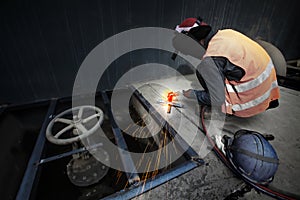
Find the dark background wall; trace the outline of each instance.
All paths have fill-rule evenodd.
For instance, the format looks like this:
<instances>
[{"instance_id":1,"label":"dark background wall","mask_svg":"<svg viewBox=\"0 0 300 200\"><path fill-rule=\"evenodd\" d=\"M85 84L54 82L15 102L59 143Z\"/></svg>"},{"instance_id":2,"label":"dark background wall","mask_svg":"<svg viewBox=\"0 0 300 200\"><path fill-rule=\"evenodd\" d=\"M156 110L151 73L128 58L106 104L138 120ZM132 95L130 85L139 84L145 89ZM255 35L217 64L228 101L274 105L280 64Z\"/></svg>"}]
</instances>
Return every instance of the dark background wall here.
<instances>
[{"instance_id":1,"label":"dark background wall","mask_svg":"<svg viewBox=\"0 0 300 200\"><path fill-rule=\"evenodd\" d=\"M86 55L96 46L107 38L117 33L133 28L150 26L172 28L187 17L201 16L216 29L223 28L234 28L254 38L259 36L277 46L282 52L287 60L300 58L300 33L299 24L300 14L297 0L251 0L150 0L146 1L140 0L74 0L70 1L58 0L34 0L30 1L12 0L0 2L0 104L29 102L54 97L70 96L77 71ZM159 52L148 51L143 53L139 52L138 56L128 56L113 64L105 78L103 88L109 88L124 70L142 62L146 63L154 61L163 62L170 56Z\"/></svg>"}]
</instances>

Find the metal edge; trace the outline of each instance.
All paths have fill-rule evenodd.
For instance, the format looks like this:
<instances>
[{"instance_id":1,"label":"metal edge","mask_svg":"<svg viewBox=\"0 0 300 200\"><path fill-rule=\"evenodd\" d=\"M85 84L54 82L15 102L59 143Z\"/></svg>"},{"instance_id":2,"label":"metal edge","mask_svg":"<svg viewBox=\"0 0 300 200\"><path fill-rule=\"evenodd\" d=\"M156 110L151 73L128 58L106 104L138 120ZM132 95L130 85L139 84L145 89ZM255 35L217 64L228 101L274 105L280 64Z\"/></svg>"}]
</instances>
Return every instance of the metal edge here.
<instances>
[{"instance_id":1,"label":"metal edge","mask_svg":"<svg viewBox=\"0 0 300 200\"><path fill-rule=\"evenodd\" d=\"M133 91L134 89L134 94L147 111L152 111L150 113L154 120L159 124L163 124L165 129L175 138L175 135L177 135L176 140L181 147L183 149L187 149L184 154L189 159L200 159L198 154L183 140L179 134L178 136L176 130L163 118L143 96L142 94L138 92L135 88L131 88Z\"/></svg>"},{"instance_id":2,"label":"metal edge","mask_svg":"<svg viewBox=\"0 0 300 200\"><path fill-rule=\"evenodd\" d=\"M103 99L104 104L106 105L105 108L106 111L111 123L113 133L117 144L121 149L125 150L125 152L123 151L119 151L122 163L127 172L126 171L126 175L128 179L129 184L131 185L135 184L140 181L140 178L137 172L136 168L130 155L131 154L126 153L127 150L128 152L128 148L125 140L120 129L116 123L115 121L110 106L111 108L110 102L107 95L105 91L104 90L101 94Z\"/></svg>"},{"instance_id":3,"label":"metal edge","mask_svg":"<svg viewBox=\"0 0 300 200\"><path fill-rule=\"evenodd\" d=\"M43 149L44 151L45 137L45 131L47 127L48 123L51 119L56 107L57 101L57 99L56 99L51 100L51 101L41 129L30 158L24 175L17 194L16 196L16 200L28 200L30 197L33 185L36 178L36 176L38 169L38 165L36 164L40 159L42 155Z\"/></svg>"},{"instance_id":4,"label":"metal edge","mask_svg":"<svg viewBox=\"0 0 300 200\"><path fill-rule=\"evenodd\" d=\"M175 178L179 177L179 176L188 172L200 166L201 164L191 161L187 161L167 172L164 172L158 175L153 179L148 180L143 183L144 184L140 184L137 186L132 186L131 188L127 188L118 192L115 193L100 200L118 200L131 199L142 194L151 190Z\"/></svg>"}]
</instances>

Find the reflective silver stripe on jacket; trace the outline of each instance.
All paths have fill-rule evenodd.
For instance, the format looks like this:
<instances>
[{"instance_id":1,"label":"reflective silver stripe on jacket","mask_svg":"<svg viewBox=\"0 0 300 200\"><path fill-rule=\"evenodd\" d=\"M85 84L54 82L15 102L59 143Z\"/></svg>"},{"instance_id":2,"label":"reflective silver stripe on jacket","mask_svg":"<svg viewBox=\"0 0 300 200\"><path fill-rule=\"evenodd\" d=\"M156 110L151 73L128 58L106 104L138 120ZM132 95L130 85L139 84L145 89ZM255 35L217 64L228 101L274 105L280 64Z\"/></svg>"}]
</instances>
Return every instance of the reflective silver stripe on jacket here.
<instances>
[{"instance_id":1,"label":"reflective silver stripe on jacket","mask_svg":"<svg viewBox=\"0 0 300 200\"><path fill-rule=\"evenodd\" d=\"M234 88L230 84L226 84L227 91L230 92L244 92L253 88L257 87L259 85L268 78L271 74L272 70L274 67L274 66L271 59L263 73L260 74L257 78L245 83L244 83L234 86ZM235 88L235 91L234 89Z\"/></svg>"},{"instance_id":2,"label":"reflective silver stripe on jacket","mask_svg":"<svg viewBox=\"0 0 300 200\"><path fill-rule=\"evenodd\" d=\"M260 104L264 101L269 97L271 92L274 88L278 87L278 84L276 80L272 82L271 86L268 91L261 96L255 99L243 104L236 104L232 105L227 102L227 101L225 102L227 106L230 105L232 106L232 110L236 111L240 111L251 108L252 107L256 106Z\"/></svg>"}]
</instances>

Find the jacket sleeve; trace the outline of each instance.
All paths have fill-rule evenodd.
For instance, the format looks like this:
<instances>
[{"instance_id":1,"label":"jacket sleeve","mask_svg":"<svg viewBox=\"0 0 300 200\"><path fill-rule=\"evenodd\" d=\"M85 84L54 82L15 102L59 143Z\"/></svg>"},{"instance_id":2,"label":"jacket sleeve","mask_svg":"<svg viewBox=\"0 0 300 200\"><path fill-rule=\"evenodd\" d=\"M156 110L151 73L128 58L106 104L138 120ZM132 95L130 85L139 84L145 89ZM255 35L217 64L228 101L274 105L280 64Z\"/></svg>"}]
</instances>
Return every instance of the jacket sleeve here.
<instances>
[{"instance_id":1,"label":"jacket sleeve","mask_svg":"<svg viewBox=\"0 0 300 200\"><path fill-rule=\"evenodd\" d=\"M221 106L225 101L225 92L224 77L223 73L211 57L205 57L201 62L197 68L197 70L203 79L205 83L206 87L206 91L196 91L196 93L198 100L200 104L216 106Z\"/></svg>"}]
</instances>

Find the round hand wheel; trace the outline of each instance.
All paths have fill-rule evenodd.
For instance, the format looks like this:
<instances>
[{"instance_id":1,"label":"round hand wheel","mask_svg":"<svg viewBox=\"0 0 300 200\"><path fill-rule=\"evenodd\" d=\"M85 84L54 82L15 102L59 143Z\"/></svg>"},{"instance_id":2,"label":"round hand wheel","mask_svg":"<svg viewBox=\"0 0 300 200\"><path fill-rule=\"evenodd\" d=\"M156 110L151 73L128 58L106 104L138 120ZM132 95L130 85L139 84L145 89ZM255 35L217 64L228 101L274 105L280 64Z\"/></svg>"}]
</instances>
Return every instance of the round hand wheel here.
<instances>
[{"instance_id":1,"label":"round hand wheel","mask_svg":"<svg viewBox=\"0 0 300 200\"><path fill-rule=\"evenodd\" d=\"M72 108L64 111L51 120L46 130L46 138L51 142L55 144L62 145L70 144L74 142L80 141L81 139L85 138L95 132L100 126L103 121L103 113L101 109L97 107L93 106L86 105ZM56 133L53 133L53 127L55 123L61 123L67 125ZM85 125L93 119L97 119L97 123L95 123L92 127L88 129ZM70 131L72 131L72 136L68 138L60 138L61 136ZM93 112L93 114L87 117L83 118L84 112L88 112L86 111ZM74 119L68 119L64 116L68 115L72 115Z\"/></svg>"}]
</instances>

